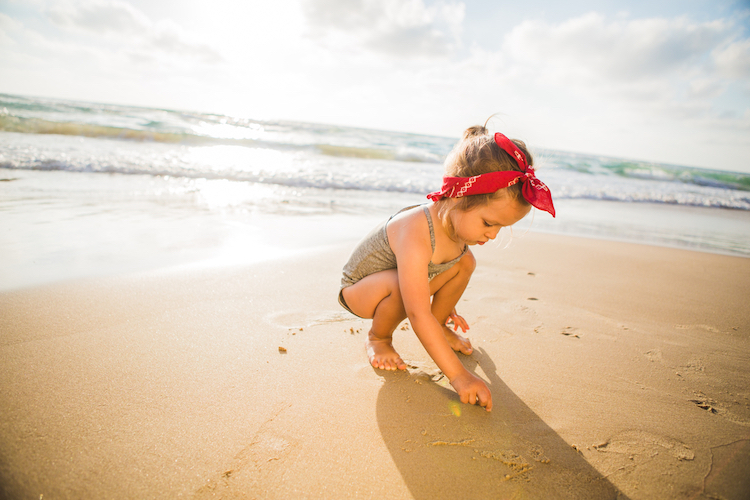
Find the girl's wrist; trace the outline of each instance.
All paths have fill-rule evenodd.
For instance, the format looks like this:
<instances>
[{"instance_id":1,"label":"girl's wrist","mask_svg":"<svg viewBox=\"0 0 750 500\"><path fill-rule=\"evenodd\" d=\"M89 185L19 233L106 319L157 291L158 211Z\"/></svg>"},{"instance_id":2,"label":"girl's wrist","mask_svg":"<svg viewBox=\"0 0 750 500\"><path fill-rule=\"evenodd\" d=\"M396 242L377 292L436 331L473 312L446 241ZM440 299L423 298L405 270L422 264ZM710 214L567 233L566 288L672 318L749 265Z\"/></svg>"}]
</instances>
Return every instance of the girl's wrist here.
<instances>
[{"instance_id":1,"label":"girl's wrist","mask_svg":"<svg viewBox=\"0 0 750 500\"><path fill-rule=\"evenodd\" d=\"M448 372L444 371L443 372L448 378L451 383L456 379L469 373L467 369L461 365L460 368L456 369L452 374L453 375L446 373Z\"/></svg>"}]
</instances>

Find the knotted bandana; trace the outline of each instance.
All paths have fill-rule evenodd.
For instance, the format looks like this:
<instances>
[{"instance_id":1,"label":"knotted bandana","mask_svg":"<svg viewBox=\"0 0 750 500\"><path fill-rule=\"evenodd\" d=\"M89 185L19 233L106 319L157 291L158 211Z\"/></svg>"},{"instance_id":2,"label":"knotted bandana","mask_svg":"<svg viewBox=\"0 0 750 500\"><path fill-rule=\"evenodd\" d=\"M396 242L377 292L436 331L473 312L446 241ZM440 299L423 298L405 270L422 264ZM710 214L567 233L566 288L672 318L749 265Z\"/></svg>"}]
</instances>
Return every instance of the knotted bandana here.
<instances>
[{"instance_id":1,"label":"knotted bandana","mask_svg":"<svg viewBox=\"0 0 750 500\"><path fill-rule=\"evenodd\" d=\"M488 173L470 177L443 177L442 190L426 195L430 200L437 201L445 197L458 198L471 195L492 193L496 191L513 185L519 182L523 183L522 190L523 197L533 206L550 214L555 218L555 212L549 188L541 181L536 178L533 167L529 165L524 154L514 143L501 133L496 133L494 137L496 144L513 158L522 171L501 171Z\"/></svg>"}]
</instances>

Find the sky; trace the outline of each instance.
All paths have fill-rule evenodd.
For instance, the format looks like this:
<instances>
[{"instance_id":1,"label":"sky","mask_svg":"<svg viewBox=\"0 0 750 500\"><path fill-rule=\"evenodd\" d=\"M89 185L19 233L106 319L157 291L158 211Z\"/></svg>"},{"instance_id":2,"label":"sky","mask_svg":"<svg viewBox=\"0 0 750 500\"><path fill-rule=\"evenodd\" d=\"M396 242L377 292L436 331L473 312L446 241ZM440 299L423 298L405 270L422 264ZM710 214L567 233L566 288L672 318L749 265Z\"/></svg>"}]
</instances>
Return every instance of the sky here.
<instances>
[{"instance_id":1,"label":"sky","mask_svg":"<svg viewBox=\"0 0 750 500\"><path fill-rule=\"evenodd\" d=\"M483 123L492 114L491 128L526 141L530 146L716 169L750 172L750 0L653 0L649 1L579 0L560 1L421 0L0 0L0 92L5 93L221 113L258 119L285 119L457 137L467 126Z\"/></svg>"}]
</instances>

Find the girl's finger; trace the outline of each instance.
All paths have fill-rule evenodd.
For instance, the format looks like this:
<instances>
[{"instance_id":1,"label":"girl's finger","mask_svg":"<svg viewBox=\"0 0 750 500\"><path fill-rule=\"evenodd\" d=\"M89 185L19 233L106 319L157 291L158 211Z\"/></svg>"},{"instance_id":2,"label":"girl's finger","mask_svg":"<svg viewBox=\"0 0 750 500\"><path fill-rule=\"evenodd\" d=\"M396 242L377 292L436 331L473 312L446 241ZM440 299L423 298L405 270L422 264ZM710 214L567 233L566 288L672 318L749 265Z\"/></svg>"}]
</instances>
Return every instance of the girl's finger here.
<instances>
[{"instance_id":1,"label":"girl's finger","mask_svg":"<svg viewBox=\"0 0 750 500\"><path fill-rule=\"evenodd\" d=\"M485 397L478 398L478 403L479 401L480 406L485 407L486 411L491 411L492 405L492 398L491 393L487 392L489 393L482 395Z\"/></svg>"},{"instance_id":2,"label":"girl's finger","mask_svg":"<svg viewBox=\"0 0 750 500\"><path fill-rule=\"evenodd\" d=\"M463 318L459 316L457 321L453 321L456 326L456 331L458 327L460 327L464 333L469 329L469 326L467 322Z\"/></svg>"}]
</instances>

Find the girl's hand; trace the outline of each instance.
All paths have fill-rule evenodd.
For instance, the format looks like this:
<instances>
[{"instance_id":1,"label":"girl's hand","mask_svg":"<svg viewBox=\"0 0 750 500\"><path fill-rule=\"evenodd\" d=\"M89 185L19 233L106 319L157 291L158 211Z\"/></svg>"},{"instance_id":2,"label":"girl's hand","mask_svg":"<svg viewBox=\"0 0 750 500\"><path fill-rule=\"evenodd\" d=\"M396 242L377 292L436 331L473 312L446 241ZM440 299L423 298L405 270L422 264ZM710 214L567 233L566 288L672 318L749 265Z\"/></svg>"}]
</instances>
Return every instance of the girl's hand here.
<instances>
[{"instance_id":1,"label":"girl's hand","mask_svg":"<svg viewBox=\"0 0 750 500\"><path fill-rule=\"evenodd\" d=\"M454 327L453 330L456 331L460 327L465 334L469 328L470 328L466 320L462 316L458 315L454 307L454 309L449 316L446 321L446 327L451 321Z\"/></svg>"},{"instance_id":2,"label":"girl's hand","mask_svg":"<svg viewBox=\"0 0 750 500\"><path fill-rule=\"evenodd\" d=\"M462 403L475 404L485 407L486 411L491 411L492 405L492 398L491 393L484 381L467 371L451 380L451 384L458 393Z\"/></svg>"}]
</instances>

